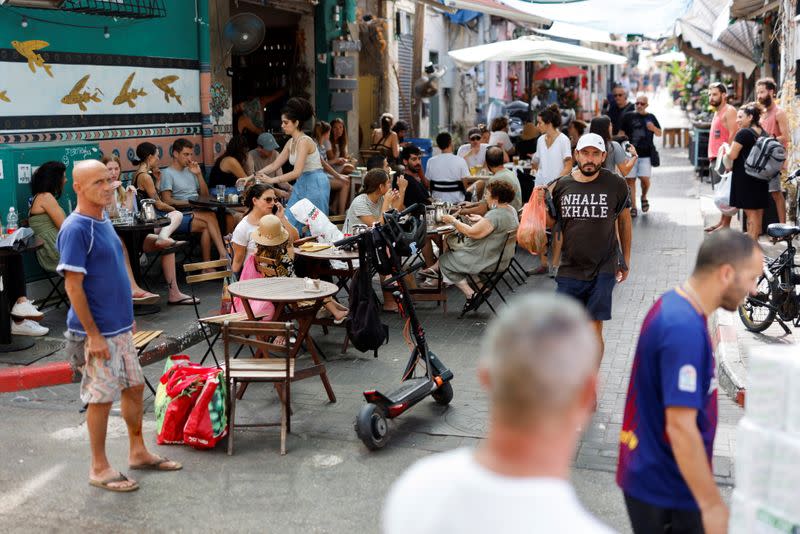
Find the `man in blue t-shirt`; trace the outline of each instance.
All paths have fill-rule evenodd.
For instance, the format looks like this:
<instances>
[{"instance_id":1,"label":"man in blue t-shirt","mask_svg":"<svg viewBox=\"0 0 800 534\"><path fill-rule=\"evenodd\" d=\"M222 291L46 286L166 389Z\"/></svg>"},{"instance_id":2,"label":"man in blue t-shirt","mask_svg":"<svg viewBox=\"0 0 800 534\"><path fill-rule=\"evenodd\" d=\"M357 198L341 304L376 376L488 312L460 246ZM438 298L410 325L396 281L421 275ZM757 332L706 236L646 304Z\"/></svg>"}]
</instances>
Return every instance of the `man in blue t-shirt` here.
<instances>
[{"instance_id":1,"label":"man in blue t-shirt","mask_svg":"<svg viewBox=\"0 0 800 534\"><path fill-rule=\"evenodd\" d=\"M121 396L121 411L130 435L129 467L133 469L178 470L182 465L151 454L145 446L142 434L142 410L144 378L132 337L133 321L132 296L121 243L110 221L103 213L103 208L113 201L114 188L106 167L100 161L88 160L76 164L73 171L74 188L78 199L76 210L67 217L61 226L57 241L60 259L57 271L65 277L65 287L71 303L67 318L68 351L72 354L82 373L80 392L81 399L87 406L87 425L92 456L88 484L110 491L127 492L138 489L137 483L111 467L105 452L105 439L111 403Z\"/></svg>"},{"instance_id":2,"label":"man in blue t-shirt","mask_svg":"<svg viewBox=\"0 0 800 534\"><path fill-rule=\"evenodd\" d=\"M728 511L715 484L711 464L717 420L717 386L714 356L706 323L707 317L719 307L731 311L735 310L747 294L755 292L757 280L762 271L763 254L757 244L745 234L728 230L721 230L708 237L700 247L693 273L684 284L664 294L651 308L643 323L632 369L621 433L617 481L624 493L629 515L635 534L673 532L717 534L727 532Z\"/></svg>"}]
</instances>

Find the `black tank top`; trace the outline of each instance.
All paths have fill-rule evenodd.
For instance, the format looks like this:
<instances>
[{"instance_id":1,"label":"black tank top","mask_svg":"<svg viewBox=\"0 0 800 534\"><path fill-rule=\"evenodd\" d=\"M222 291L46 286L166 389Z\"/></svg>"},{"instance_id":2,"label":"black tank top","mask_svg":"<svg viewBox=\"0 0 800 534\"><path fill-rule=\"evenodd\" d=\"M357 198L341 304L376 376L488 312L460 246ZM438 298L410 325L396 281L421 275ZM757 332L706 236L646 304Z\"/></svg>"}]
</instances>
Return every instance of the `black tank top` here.
<instances>
[{"instance_id":1,"label":"black tank top","mask_svg":"<svg viewBox=\"0 0 800 534\"><path fill-rule=\"evenodd\" d=\"M233 173L222 171L220 164L223 158L222 158L215 163L210 172L209 179L209 187L215 187L218 185L223 185L226 187L235 187L237 178Z\"/></svg>"}]
</instances>

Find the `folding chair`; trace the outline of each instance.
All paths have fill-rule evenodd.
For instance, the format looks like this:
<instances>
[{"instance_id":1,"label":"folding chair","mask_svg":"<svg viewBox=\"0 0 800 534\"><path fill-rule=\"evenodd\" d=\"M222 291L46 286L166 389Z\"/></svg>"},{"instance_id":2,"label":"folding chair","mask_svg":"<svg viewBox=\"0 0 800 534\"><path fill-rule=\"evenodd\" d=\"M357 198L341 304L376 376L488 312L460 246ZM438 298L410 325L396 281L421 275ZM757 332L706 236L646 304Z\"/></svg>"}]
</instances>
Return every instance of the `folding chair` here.
<instances>
[{"instance_id":1,"label":"folding chair","mask_svg":"<svg viewBox=\"0 0 800 534\"><path fill-rule=\"evenodd\" d=\"M222 325L227 403L229 416L228 455L233 455L235 428L240 427L259 427L280 426L280 455L286 455L286 438L290 430L291 409L290 402L290 384L295 375L295 357L290 357L295 330L291 322L236 321L225 320ZM266 382L275 384L278 389L282 406L280 423L264 423L236 424L236 389L238 384L246 384L252 382ZM263 358L231 358L231 346L235 342L261 351ZM283 337L283 344L274 343L277 337Z\"/></svg>"},{"instance_id":2,"label":"folding chair","mask_svg":"<svg viewBox=\"0 0 800 534\"><path fill-rule=\"evenodd\" d=\"M142 281L148 291L151 289L147 281L148 278L152 270L161 258L163 255L176 254L184 250L184 247L188 246L188 242L179 244L177 244L149 253L142 252L142 254L147 257L147 263L142 275ZM184 257L186 254L184 251Z\"/></svg>"},{"instance_id":3,"label":"folding chair","mask_svg":"<svg viewBox=\"0 0 800 534\"><path fill-rule=\"evenodd\" d=\"M50 286L50 290L46 297L34 301L34 305L41 309L47 308L51 305L51 301L55 302L54 306L57 310L62 303L67 307L69 306L69 301L63 286L64 280L62 276L57 273L48 271L44 271L45 279Z\"/></svg>"},{"instance_id":4,"label":"folding chair","mask_svg":"<svg viewBox=\"0 0 800 534\"><path fill-rule=\"evenodd\" d=\"M224 280L232 276L229 260L225 259L213 260L215 261L193 263L184 265L183 269L187 273L186 281L190 288L193 299L193 307L203 335L208 345L208 348L201 359L201 365L210 353L217 367L220 367L219 362L214 351L213 346L221 335L220 330L211 338L213 332L212 325L222 325L226 320L235 321L242 321L247 319L247 314L242 311L205 317L201 316L195 297L194 284L215 280ZM195 274L190 274L207 269L213 269L214 272Z\"/></svg>"},{"instance_id":5,"label":"folding chair","mask_svg":"<svg viewBox=\"0 0 800 534\"><path fill-rule=\"evenodd\" d=\"M516 246L516 231L508 231L504 247L501 250L497 261L491 271L485 271L476 275L467 275L466 280L475 293L470 304L465 306L458 318L462 318L468 311L477 311L482 304L486 303L489 307L492 313L496 315L496 311L488 298L495 292L505 304L505 298L496 286L503 278L509 268L512 256L514 254Z\"/></svg>"},{"instance_id":6,"label":"folding chair","mask_svg":"<svg viewBox=\"0 0 800 534\"><path fill-rule=\"evenodd\" d=\"M137 351L137 357L141 357L142 354L151 341L152 341L164 332L161 330L144 330L138 331L133 335L134 346ZM155 389L145 376L145 383L154 396L156 393Z\"/></svg>"}]
</instances>

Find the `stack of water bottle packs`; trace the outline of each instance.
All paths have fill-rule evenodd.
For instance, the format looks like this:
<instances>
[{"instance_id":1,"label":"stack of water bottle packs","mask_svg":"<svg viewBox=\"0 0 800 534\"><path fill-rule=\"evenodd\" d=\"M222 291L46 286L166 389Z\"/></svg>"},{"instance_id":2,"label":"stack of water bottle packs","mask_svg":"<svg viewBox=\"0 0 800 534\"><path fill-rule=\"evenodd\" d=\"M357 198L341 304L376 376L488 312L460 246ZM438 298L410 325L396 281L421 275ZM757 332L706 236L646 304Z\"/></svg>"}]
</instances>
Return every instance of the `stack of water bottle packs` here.
<instances>
[{"instance_id":1,"label":"stack of water bottle packs","mask_svg":"<svg viewBox=\"0 0 800 534\"><path fill-rule=\"evenodd\" d=\"M800 346L788 345L783 347L763 347L750 355L750 374L746 397L745 414L738 425L735 446L735 468L736 488L732 495L730 526L730 534L773 533L789 533L800 532Z\"/></svg>"}]
</instances>

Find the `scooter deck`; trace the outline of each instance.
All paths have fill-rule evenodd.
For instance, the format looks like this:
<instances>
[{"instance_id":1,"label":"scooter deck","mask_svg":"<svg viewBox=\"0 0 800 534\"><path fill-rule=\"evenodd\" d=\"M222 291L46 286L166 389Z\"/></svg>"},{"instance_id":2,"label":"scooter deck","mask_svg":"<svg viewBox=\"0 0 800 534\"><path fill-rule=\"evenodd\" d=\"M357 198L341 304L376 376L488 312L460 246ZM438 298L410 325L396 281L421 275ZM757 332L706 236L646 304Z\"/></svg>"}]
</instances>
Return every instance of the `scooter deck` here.
<instances>
[{"instance_id":1,"label":"scooter deck","mask_svg":"<svg viewBox=\"0 0 800 534\"><path fill-rule=\"evenodd\" d=\"M436 389L436 385L424 376L417 378L412 378L402 382L398 388L393 391L386 394L373 390L364 393L367 401L388 406L404 403L409 407L430 394Z\"/></svg>"}]
</instances>

